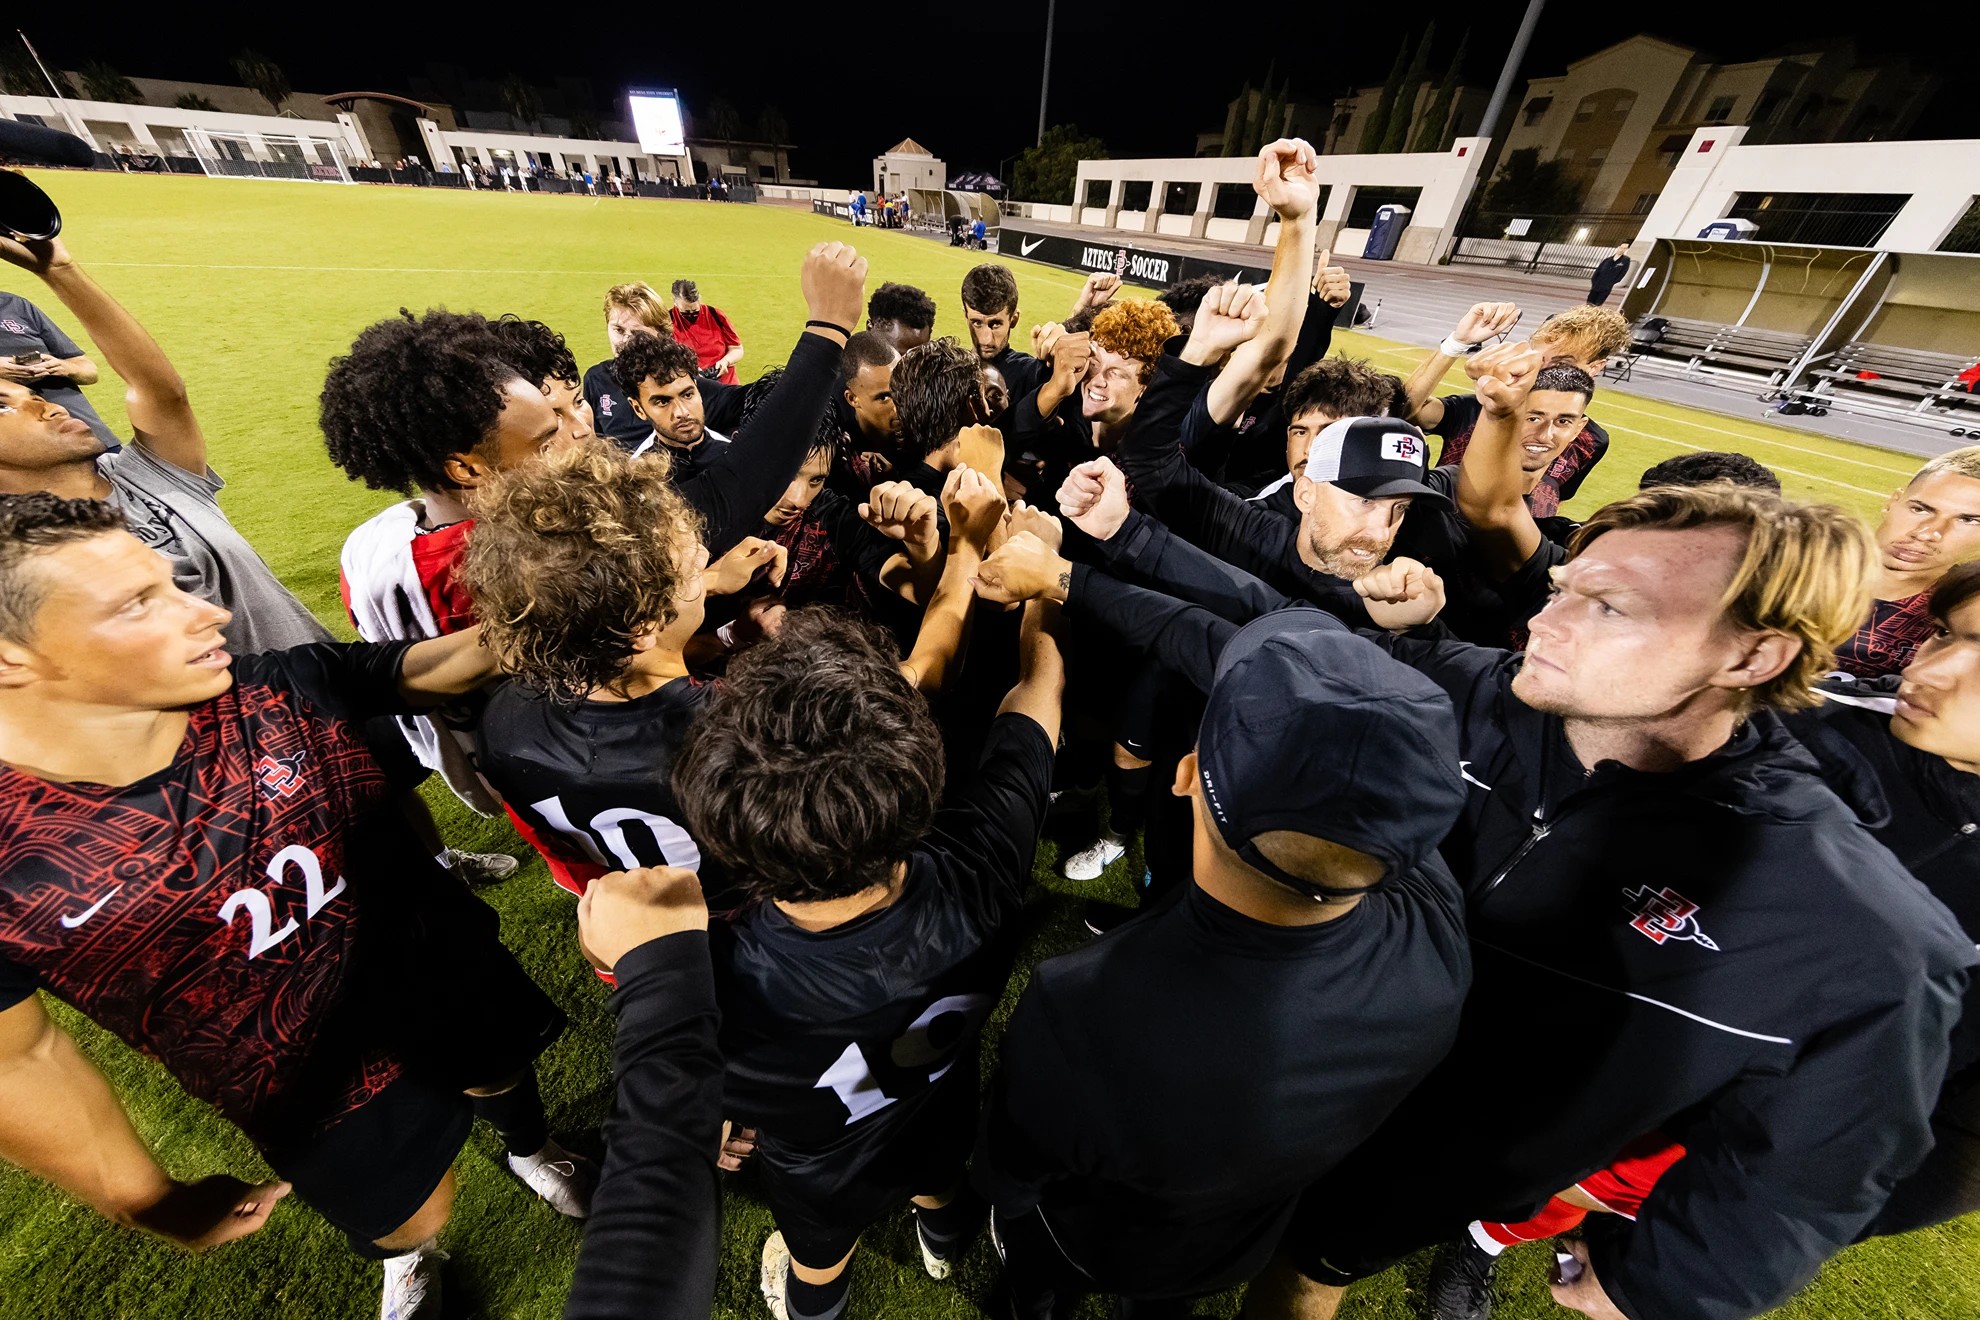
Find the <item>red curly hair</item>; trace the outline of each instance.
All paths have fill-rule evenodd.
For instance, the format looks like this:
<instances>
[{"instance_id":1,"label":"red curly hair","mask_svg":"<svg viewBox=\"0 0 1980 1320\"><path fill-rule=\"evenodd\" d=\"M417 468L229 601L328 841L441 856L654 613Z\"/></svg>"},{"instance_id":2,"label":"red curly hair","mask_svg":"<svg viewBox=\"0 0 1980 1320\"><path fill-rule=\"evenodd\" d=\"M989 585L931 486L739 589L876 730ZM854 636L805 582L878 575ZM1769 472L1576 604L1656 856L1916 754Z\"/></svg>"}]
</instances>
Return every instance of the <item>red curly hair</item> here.
<instances>
[{"instance_id":1,"label":"red curly hair","mask_svg":"<svg viewBox=\"0 0 1980 1320\"><path fill-rule=\"evenodd\" d=\"M1143 386L1148 383L1166 342L1180 331L1170 307L1155 300L1137 299L1116 299L1095 315L1090 332L1094 342L1114 354L1135 359L1140 363L1139 378Z\"/></svg>"}]
</instances>

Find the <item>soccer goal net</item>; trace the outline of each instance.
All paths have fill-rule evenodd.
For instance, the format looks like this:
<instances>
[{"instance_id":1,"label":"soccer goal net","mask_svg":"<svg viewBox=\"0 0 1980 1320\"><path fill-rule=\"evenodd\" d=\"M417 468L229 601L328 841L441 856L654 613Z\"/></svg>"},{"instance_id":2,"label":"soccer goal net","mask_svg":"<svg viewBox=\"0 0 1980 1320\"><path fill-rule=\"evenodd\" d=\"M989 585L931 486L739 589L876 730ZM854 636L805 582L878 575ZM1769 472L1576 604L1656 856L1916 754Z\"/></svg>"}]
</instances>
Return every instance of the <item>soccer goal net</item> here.
<instances>
[{"instance_id":1,"label":"soccer goal net","mask_svg":"<svg viewBox=\"0 0 1980 1320\"><path fill-rule=\"evenodd\" d=\"M327 139L285 135L253 134L187 129L185 139L206 173L211 176L276 178L329 182L352 182L349 167L337 143Z\"/></svg>"}]
</instances>

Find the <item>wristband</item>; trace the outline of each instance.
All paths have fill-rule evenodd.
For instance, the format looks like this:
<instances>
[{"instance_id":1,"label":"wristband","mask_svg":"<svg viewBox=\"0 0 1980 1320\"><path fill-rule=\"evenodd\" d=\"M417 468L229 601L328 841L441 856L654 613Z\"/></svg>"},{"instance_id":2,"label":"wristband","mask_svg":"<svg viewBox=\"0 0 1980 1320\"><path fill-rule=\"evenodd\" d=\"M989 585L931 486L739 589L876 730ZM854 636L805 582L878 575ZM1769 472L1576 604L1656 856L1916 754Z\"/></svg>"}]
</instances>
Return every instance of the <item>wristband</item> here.
<instances>
[{"instance_id":1,"label":"wristband","mask_svg":"<svg viewBox=\"0 0 1980 1320\"><path fill-rule=\"evenodd\" d=\"M1482 344L1467 343L1448 336L1439 345L1439 352L1448 357L1461 358L1476 354L1482 348Z\"/></svg>"},{"instance_id":2,"label":"wristband","mask_svg":"<svg viewBox=\"0 0 1980 1320\"><path fill-rule=\"evenodd\" d=\"M853 332L848 328L829 321L818 319L812 319L805 323L805 328L821 328L836 331L850 339Z\"/></svg>"}]
</instances>

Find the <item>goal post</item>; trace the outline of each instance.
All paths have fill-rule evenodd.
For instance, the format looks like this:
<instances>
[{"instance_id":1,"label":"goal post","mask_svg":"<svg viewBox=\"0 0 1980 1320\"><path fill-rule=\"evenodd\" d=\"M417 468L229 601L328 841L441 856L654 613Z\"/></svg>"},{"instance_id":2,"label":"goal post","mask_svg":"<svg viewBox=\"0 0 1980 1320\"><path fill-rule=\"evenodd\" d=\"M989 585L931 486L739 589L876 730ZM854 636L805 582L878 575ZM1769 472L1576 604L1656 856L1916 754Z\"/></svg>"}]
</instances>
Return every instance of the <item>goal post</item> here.
<instances>
[{"instance_id":1,"label":"goal post","mask_svg":"<svg viewBox=\"0 0 1980 1320\"><path fill-rule=\"evenodd\" d=\"M206 174L216 177L273 178L307 181L352 183L353 179L339 143L327 138L274 134L256 134L195 128L185 130L185 138Z\"/></svg>"}]
</instances>

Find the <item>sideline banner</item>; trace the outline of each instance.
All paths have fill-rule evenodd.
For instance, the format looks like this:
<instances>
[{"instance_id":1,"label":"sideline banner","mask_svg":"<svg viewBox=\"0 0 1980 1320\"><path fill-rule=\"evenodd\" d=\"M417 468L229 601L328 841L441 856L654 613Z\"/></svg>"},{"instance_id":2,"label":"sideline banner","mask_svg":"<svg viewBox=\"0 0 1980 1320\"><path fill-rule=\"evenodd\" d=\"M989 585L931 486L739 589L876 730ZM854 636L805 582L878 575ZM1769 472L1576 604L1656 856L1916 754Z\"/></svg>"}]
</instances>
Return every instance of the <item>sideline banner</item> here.
<instances>
[{"instance_id":1,"label":"sideline banner","mask_svg":"<svg viewBox=\"0 0 1980 1320\"><path fill-rule=\"evenodd\" d=\"M997 253L1001 255L1031 260L1088 273L1105 271L1117 274L1125 281L1159 288L1205 274L1262 283L1269 273L1272 255L1263 249L1256 261L1243 261L1224 254L1213 256L1164 250L1116 241L1110 231L1095 231L1092 237L1073 237L1025 230L1021 221L1004 220L998 232Z\"/></svg>"}]
</instances>

